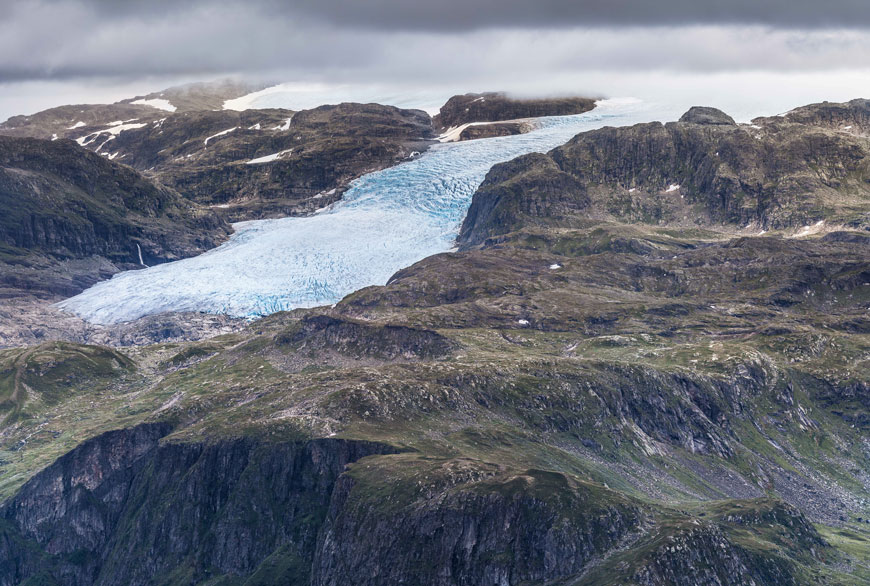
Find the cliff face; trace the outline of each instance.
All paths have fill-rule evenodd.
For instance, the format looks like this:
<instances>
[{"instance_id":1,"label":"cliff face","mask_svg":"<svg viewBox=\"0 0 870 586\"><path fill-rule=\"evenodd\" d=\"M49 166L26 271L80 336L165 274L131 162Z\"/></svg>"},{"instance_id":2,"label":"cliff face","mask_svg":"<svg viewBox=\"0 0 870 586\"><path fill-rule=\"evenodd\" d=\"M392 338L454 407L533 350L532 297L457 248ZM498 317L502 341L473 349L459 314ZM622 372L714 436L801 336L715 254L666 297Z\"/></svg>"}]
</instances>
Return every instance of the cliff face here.
<instances>
[{"instance_id":1,"label":"cliff face","mask_svg":"<svg viewBox=\"0 0 870 586\"><path fill-rule=\"evenodd\" d=\"M53 283L50 274L43 282L26 271L26 267L51 271L58 261L100 257L118 266L140 266L140 262L154 264L198 254L214 246L229 235L230 227L219 217L187 201L174 191L152 182L130 168L111 162L68 141L47 141L35 139L0 137L0 259L13 265L4 274L3 285L25 284L37 290L57 291L65 286ZM91 265L78 267L85 275L104 270L95 259L91 259ZM67 285L73 292L76 285Z\"/></svg>"},{"instance_id":2,"label":"cliff face","mask_svg":"<svg viewBox=\"0 0 870 586\"><path fill-rule=\"evenodd\" d=\"M657 527L649 507L596 484L578 482L558 473L540 470L512 471L466 459L443 460L398 453L385 444L339 440L264 442L251 438L210 443L160 442L171 429L167 424L149 424L102 435L81 445L25 484L0 510L0 584L104 585L217 583L327 585L408 583L443 586L456 585L549 583L600 584L603 576L621 575L627 582L644 586L706 584L798 584L794 566L786 558L761 556L735 542L734 528L785 528L785 541L797 556L812 556L828 547L799 512L780 503L747 501L722 511L700 524L679 516ZM640 551L625 562L623 551Z\"/></svg>"},{"instance_id":3,"label":"cliff face","mask_svg":"<svg viewBox=\"0 0 870 586\"><path fill-rule=\"evenodd\" d=\"M574 485L563 475L537 470L508 475L460 461L428 463L417 461L410 464L423 486L409 489L406 478L382 468L373 473L372 466L359 466L338 481L314 562L312 584L319 586L398 584L412 581L422 586L539 583L575 575L586 569L592 560L637 537L632 534L644 520L639 507L597 487ZM374 475L391 474L394 484L388 486ZM359 535L366 535L370 545L360 548Z\"/></svg>"},{"instance_id":4,"label":"cliff face","mask_svg":"<svg viewBox=\"0 0 870 586\"><path fill-rule=\"evenodd\" d=\"M305 442L261 443L249 438L212 444L158 443L171 428L161 424L110 432L85 443L28 482L2 509L3 527L0 584L12 586L37 577L66 585L122 585L161 582L201 581L213 575L246 576L261 574L261 583L305 584L319 529L327 510L333 485L348 463L372 454L390 452L391 448L373 443L324 440Z\"/></svg>"},{"instance_id":5,"label":"cliff face","mask_svg":"<svg viewBox=\"0 0 870 586\"><path fill-rule=\"evenodd\" d=\"M505 234L522 226L578 227L590 219L688 227L728 224L741 227L750 224L765 229L802 226L820 221L866 222L867 218L853 211L870 197L867 187L869 147L861 138L812 124L773 119L754 126L737 126L725 114L693 109L680 122L643 124L627 128L605 128L581 134L546 155L532 154L494 167L476 193L458 240L465 244L479 244L490 236Z\"/></svg>"},{"instance_id":6,"label":"cliff face","mask_svg":"<svg viewBox=\"0 0 870 586\"><path fill-rule=\"evenodd\" d=\"M203 251L213 245L229 232L229 228L212 213L199 210L173 191L152 182L127 167L116 164L66 141L48 141L0 137L0 206L4 212L0 224L0 240L9 246L56 255L82 256L99 255L121 262L139 263L138 252L135 245L140 243L144 260L152 263L179 258Z\"/></svg>"}]
</instances>

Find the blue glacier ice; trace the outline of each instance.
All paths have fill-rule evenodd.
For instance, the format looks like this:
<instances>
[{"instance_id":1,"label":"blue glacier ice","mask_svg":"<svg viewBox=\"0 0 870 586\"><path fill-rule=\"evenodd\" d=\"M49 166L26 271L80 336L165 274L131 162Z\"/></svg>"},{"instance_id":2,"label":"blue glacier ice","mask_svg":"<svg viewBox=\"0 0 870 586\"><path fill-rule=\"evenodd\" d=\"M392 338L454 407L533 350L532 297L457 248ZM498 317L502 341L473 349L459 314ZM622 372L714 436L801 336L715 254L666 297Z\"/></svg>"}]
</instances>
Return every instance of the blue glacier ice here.
<instances>
[{"instance_id":1,"label":"blue glacier ice","mask_svg":"<svg viewBox=\"0 0 870 586\"><path fill-rule=\"evenodd\" d=\"M340 202L311 216L236 223L236 232L227 243L196 257L118 274L59 304L62 308L97 324L115 324L162 312L193 311L254 317L294 308L333 304L349 293L370 285L385 284L393 273L428 256L451 249L474 192L492 165L526 153L546 151L562 144L577 133L607 125L616 126L651 120L673 119L682 112L633 100L606 100L591 112L579 115L539 119L537 130L523 135L435 145L418 158L355 180Z\"/></svg>"}]
</instances>

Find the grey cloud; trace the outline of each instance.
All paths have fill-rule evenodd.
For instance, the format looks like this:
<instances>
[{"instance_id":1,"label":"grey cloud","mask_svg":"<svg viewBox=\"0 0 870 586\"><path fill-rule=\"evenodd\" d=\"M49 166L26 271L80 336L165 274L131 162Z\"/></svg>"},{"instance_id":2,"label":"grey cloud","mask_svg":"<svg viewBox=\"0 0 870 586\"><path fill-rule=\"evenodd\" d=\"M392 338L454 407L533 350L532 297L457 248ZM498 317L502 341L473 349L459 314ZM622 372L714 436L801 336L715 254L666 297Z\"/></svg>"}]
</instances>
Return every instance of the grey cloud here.
<instances>
[{"instance_id":1,"label":"grey cloud","mask_svg":"<svg viewBox=\"0 0 870 586\"><path fill-rule=\"evenodd\" d=\"M677 0L349 0L248 0L242 3L249 10L284 18L310 17L333 25L380 30L451 31L501 27L519 28L542 27L669 25L698 24L758 24L776 27L805 28L832 27L864 27L870 25L870 11L865 0ZM172 0L77 0L107 17L160 17L184 10L193 5L208 6L219 11L238 3L227 0L195 0L191 3ZM13 2L26 2L30 0L6 0ZM60 4L65 0L51 0Z\"/></svg>"},{"instance_id":2,"label":"grey cloud","mask_svg":"<svg viewBox=\"0 0 870 586\"><path fill-rule=\"evenodd\" d=\"M679 0L656 4L634 0L568 3L543 0L522 3L509 0L411 0L401 3L390 0L301 0L293 3L275 0L178 2L174 0L0 0L0 84L36 80L114 79L127 82L147 76L185 78L242 75L260 79L326 81L332 83L449 83L482 89L504 87L514 79L568 77L587 71L642 71L652 69L693 72L746 70L819 71L834 67L858 69L870 61L870 29L778 28L764 25L680 24L699 12L698 3ZM834 0L826 5L828 13L844 15L852 3ZM809 15L810 3L798 1L789 4L794 12ZM765 11L788 13L779 0L768 0ZM644 26L629 23L644 20L661 24ZM735 10L740 0L718 10ZM586 20L610 24L581 25ZM753 7L746 1L746 15Z\"/></svg>"}]
</instances>

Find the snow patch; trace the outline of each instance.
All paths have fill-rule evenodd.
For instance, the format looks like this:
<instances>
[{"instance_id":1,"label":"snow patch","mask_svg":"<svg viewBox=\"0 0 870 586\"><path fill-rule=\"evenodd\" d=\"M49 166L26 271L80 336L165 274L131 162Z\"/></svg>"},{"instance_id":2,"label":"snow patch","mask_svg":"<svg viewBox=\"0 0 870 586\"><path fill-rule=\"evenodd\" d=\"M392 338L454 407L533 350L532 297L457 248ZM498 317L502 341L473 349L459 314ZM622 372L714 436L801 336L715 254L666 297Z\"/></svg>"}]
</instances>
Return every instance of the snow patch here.
<instances>
[{"instance_id":1,"label":"snow patch","mask_svg":"<svg viewBox=\"0 0 870 586\"><path fill-rule=\"evenodd\" d=\"M87 146L96 141L100 136L108 134L109 136L97 150L99 151L108 141L113 139L121 133L127 130L136 129L146 126L146 123L125 123L122 121L111 123L108 128L94 132L76 139L77 143L82 146Z\"/></svg>"},{"instance_id":2,"label":"snow patch","mask_svg":"<svg viewBox=\"0 0 870 586\"><path fill-rule=\"evenodd\" d=\"M274 127L273 126L273 130L285 131L289 130L292 119L292 116L286 119L283 125L278 125Z\"/></svg>"},{"instance_id":3,"label":"snow patch","mask_svg":"<svg viewBox=\"0 0 870 586\"><path fill-rule=\"evenodd\" d=\"M562 268L563 267L559 264L556 263L552 264L549 267L550 270L557 270Z\"/></svg>"},{"instance_id":4,"label":"snow patch","mask_svg":"<svg viewBox=\"0 0 870 586\"><path fill-rule=\"evenodd\" d=\"M152 99L139 99L130 103L137 105L143 105L150 106L154 108L170 112L175 112L177 108L165 99L156 98Z\"/></svg>"},{"instance_id":5,"label":"snow patch","mask_svg":"<svg viewBox=\"0 0 870 586\"><path fill-rule=\"evenodd\" d=\"M245 163L249 165L267 163L272 162L292 153L293 149L288 149L272 154L250 160Z\"/></svg>"},{"instance_id":6,"label":"snow patch","mask_svg":"<svg viewBox=\"0 0 870 586\"><path fill-rule=\"evenodd\" d=\"M797 238L815 234L819 233L822 229L825 223L825 220L820 220L813 225L807 225L803 227L796 233L791 237Z\"/></svg>"},{"instance_id":7,"label":"snow patch","mask_svg":"<svg viewBox=\"0 0 870 586\"><path fill-rule=\"evenodd\" d=\"M666 189L666 193L671 193L680 189L680 185L678 184L670 184L668 188Z\"/></svg>"},{"instance_id":8,"label":"snow patch","mask_svg":"<svg viewBox=\"0 0 870 586\"><path fill-rule=\"evenodd\" d=\"M79 121L66 129L71 130L77 129L83 127L87 125L84 121Z\"/></svg>"},{"instance_id":9,"label":"snow patch","mask_svg":"<svg viewBox=\"0 0 870 586\"><path fill-rule=\"evenodd\" d=\"M228 129L215 134L204 139L204 145L208 146L207 145L210 140L226 135L238 129L238 127L235 127Z\"/></svg>"}]
</instances>

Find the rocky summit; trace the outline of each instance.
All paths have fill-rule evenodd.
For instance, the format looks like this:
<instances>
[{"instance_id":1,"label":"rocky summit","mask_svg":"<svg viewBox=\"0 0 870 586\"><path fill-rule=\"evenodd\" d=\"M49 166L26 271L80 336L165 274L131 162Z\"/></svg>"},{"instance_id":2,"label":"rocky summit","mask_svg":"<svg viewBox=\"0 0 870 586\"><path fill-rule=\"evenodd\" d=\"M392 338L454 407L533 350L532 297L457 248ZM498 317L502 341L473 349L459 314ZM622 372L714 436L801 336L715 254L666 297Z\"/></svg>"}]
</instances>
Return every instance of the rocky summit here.
<instances>
[{"instance_id":1,"label":"rocky summit","mask_svg":"<svg viewBox=\"0 0 870 586\"><path fill-rule=\"evenodd\" d=\"M582 132L548 153L531 153L494 166L474 194L454 249L399 270L386 284L357 290L332 306L280 312L189 342L181 334L151 343L88 345L57 338L0 350L0 585L382 585L749 586L870 584L870 175L870 139L863 133L867 101L814 105L742 125L716 109L695 107L677 120ZM209 196L184 190L184 172L238 178L237 161L297 148L293 131L276 130L267 148L237 129L278 123L285 111L180 114L163 132L184 135L170 156L159 153L157 124L115 139L135 168L153 156L173 190L69 141L23 140L0 164L14 193L62 193L82 214L39 224L55 228L22 234L7 226L9 245L51 256L79 251L130 262L127 240L180 255L185 248L167 237L180 225L189 239L207 219L212 236L225 228L198 204ZM293 113L302 145L321 144L337 169L326 179L305 158L285 160L314 190L341 183L345 161L394 161L397 146L431 128L417 111L345 105ZM116 229L95 228L94 198L128 208ZM387 136L387 142L341 147L364 119L363 136ZM19 161L24 148L54 153L52 167ZM230 128L239 133L233 147L210 137ZM172 162L189 154L202 161L185 170ZM84 226L81 238L67 237L66 221Z\"/></svg>"},{"instance_id":2,"label":"rocky summit","mask_svg":"<svg viewBox=\"0 0 870 586\"><path fill-rule=\"evenodd\" d=\"M527 99L516 98L500 92L489 92L478 94L472 93L453 96L444 105L433 119L434 126L443 132L441 140L471 140L499 136L507 136L529 132L534 128L533 119L540 117L574 115L590 111L595 108L595 100L584 97L562 97Z\"/></svg>"}]
</instances>

